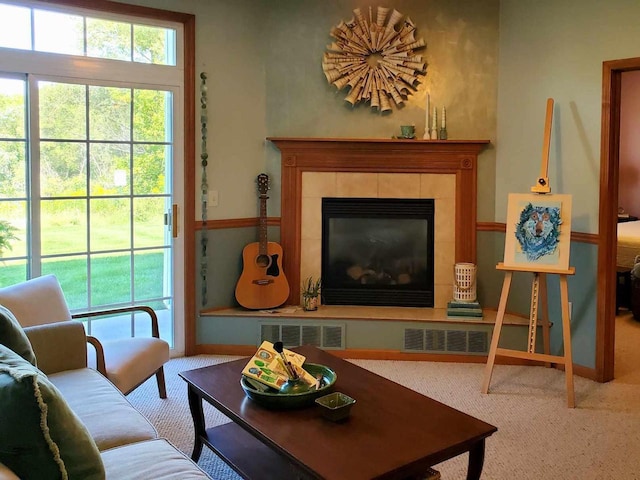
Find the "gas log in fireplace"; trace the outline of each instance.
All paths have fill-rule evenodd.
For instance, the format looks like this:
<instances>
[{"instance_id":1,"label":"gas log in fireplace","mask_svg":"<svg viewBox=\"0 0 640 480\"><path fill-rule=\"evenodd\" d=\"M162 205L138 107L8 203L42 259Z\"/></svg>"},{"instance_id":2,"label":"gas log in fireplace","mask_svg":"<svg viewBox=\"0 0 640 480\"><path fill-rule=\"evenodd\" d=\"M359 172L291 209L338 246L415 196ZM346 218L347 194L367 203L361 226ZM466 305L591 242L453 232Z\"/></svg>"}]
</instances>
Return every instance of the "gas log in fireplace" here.
<instances>
[{"instance_id":1,"label":"gas log in fireplace","mask_svg":"<svg viewBox=\"0 0 640 480\"><path fill-rule=\"evenodd\" d=\"M434 199L357 198L322 198L322 299L324 304L345 305L407 306L434 307Z\"/></svg>"}]
</instances>

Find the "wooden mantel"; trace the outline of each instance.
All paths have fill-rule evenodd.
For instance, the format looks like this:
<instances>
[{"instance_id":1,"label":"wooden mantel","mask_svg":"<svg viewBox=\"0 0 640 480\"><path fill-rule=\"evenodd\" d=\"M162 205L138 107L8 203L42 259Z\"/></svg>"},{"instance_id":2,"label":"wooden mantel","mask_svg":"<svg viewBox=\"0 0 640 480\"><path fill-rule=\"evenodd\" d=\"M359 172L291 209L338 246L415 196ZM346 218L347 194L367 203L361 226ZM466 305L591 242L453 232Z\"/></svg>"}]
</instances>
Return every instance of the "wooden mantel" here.
<instances>
[{"instance_id":1,"label":"wooden mantel","mask_svg":"<svg viewBox=\"0 0 640 480\"><path fill-rule=\"evenodd\" d=\"M302 172L340 172L456 174L455 212L455 229L456 233L455 262L476 262L477 164L478 154L489 144L489 140L445 140L439 141L391 139L311 138L267 137L281 151L281 233L280 242L284 251L283 267L292 290L288 303L299 304L301 240L300 232Z\"/></svg>"}]
</instances>

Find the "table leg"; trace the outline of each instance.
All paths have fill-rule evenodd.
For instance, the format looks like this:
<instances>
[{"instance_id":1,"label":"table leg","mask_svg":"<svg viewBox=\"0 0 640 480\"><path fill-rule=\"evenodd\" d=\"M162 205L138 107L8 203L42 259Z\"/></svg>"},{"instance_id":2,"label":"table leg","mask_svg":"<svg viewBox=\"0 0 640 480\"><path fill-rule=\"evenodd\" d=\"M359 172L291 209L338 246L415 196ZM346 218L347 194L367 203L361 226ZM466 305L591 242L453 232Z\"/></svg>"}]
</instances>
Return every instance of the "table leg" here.
<instances>
[{"instance_id":1,"label":"table leg","mask_svg":"<svg viewBox=\"0 0 640 480\"><path fill-rule=\"evenodd\" d=\"M191 457L193 461L197 462L201 454L203 445L203 441L202 439L206 434L204 415L202 403L202 399L194 389L190 385L188 388L188 401L194 425L194 432L195 436L194 441L194 446Z\"/></svg>"},{"instance_id":2,"label":"table leg","mask_svg":"<svg viewBox=\"0 0 640 480\"><path fill-rule=\"evenodd\" d=\"M469 451L469 460L468 469L467 480L480 480L481 475L483 467L484 460L485 446L485 441L486 440L482 439L475 444Z\"/></svg>"}]
</instances>

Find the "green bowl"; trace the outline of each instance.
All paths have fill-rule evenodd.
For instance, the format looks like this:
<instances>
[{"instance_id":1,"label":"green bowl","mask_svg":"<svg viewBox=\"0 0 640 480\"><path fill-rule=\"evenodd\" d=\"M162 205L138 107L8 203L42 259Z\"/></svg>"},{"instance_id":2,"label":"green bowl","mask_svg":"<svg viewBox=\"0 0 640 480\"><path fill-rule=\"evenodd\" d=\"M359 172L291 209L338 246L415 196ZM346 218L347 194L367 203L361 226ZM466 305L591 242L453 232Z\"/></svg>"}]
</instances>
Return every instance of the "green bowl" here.
<instances>
[{"instance_id":1,"label":"green bowl","mask_svg":"<svg viewBox=\"0 0 640 480\"><path fill-rule=\"evenodd\" d=\"M326 366L312 363L304 363L303 368L313 376L322 375L322 380L323 386L317 390L311 390L300 393L282 393L273 389L264 392L259 390L252 385L247 377L242 376L240 382L241 386L248 397L266 408L277 409L291 409L309 406L314 404L315 399L325 395L331 391L337 379L337 375L333 370Z\"/></svg>"}]
</instances>

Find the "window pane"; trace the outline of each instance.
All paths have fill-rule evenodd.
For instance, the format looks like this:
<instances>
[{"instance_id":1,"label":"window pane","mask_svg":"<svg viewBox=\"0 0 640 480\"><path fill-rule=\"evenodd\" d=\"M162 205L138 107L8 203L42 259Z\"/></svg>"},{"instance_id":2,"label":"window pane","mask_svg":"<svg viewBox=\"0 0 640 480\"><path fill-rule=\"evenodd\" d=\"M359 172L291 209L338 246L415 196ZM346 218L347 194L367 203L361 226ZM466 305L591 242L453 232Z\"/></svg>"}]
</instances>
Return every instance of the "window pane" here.
<instances>
[{"instance_id":1,"label":"window pane","mask_svg":"<svg viewBox=\"0 0 640 480\"><path fill-rule=\"evenodd\" d=\"M90 329L91 335L96 337L102 342L131 337L132 327L132 314L128 313L123 314L119 314L95 317L91 318L91 325ZM101 303L101 305L106 305L105 303Z\"/></svg>"},{"instance_id":2,"label":"window pane","mask_svg":"<svg viewBox=\"0 0 640 480\"><path fill-rule=\"evenodd\" d=\"M16 284L27 280L27 260L16 260L12 261L4 259L0 265L0 287L4 287Z\"/></svg>"},{"instance_id":3,"label":"window pane","mask_svg":"<svg viewBox=\"0 0 640 480\"><path fill-rule=\"evenodd\" d=\"M3 4L0 4L0 47L31 50L31 32L30 9L26 8Z\"/></svg>"},{"instance_id":4,"label":"window pane","mask_svg":"<svg viewBox=\"0 0 640 480\"><path fill-rule=\"evenodd\" d=\"M161 338L167 341L173 349L173 331L171 309L172 308L171 301L168 299L164 301L143 302L144 304L149 306L155 310L158 320L159 329ZM151 335L150 321L149 316L145 313L136 313L135 318L135 332L136 336L140 336L147 337Z\"/></svg>"},{"instance_id":5,"label":"window pane","mask_svg":"<svg viewBox=\"0 0 640 480\"><path fill-rule=\"evenodd\" d=\"M87 224L86 215L86 200L41 200L41 223L42 251L43 255L50 255L85 252L87 251L86 228Z\"/></svg>"},{"instance_id":6,"label":"window pane","mask_svg":"<svg viewBox=\"0 0 640 480\"><path fill-rule=\"evenodd\" d=\"M117 199L97 199L91 200L90 225L91 252L100 251L131 248L131 229L129 212L131 203L129 199L115 198Z\"/></svg>"},{"instance_id":7,"label":"window pane","mask_svg":"<svg viewBox=\"0 0 640 480\"><path fill-rule=\"evenodd\" d=\"M167 162L171 157L171 147L162 145L135 145L133 161L133 194L138 195L159 194L168 193L167 186L166 170Z\"/></svg>"},{"instance_id":8,"label":"window pane","mask_svg":"<svg viewBox=\"0 0 640 480\"><path fill-rule=\"evenodd\" d=\"M91 144L90 165L90 175L91 179L90 190L92 196L111 195L121 194L129 194L130 152L130 144L98 144Z\"/></svg>"},{"instance_id":9,"label":"window pane","mask_svg":"<svg viewBox=\"0 0 640 480\"><path fill-rule=\"evenodd\" d=\"M166 210L165 202L165 198L134 198L134 248L165 246L166 243L165 238L166 227L164 224L164 214Z\"/></svg>"},{"instance_id":10,"label":"window pane","mask_svg":"<svg viewBox=\"0 0 640 480\"><path fill-rule=\"evenodd\" d=\"M25 95L26 81L17 79L0 78L0 116L0 138L26 139L26 133L25 122L26 120ZM0 16L1 14L1 5L0 7Z\"/></svg>"},{"instance_id":11,"label":"window pane","mask_svg":"<svg viewBox=\"0 0 640 480\"><path fill-rule=\"evenodd\" d=\"M89 88L89 113L90 135L90 140L104 140L129 141L131 137L130 133L131 97L131 90L126 88L91 86Z\"/></svg>"},{"instance_id":12,"label":"window pane","mask_svg":"<svg viewBox=\"0 0 640 480\"><path fill-rule=\"evenodd\" d=\"M86 309L88 305L87 266L87 255L80 255L78 256L71 256L62 258L44 259L42 266L42 275L52 274L56 275L64 293L67 304L70 310Z\"/></svg>"},{"instance_id":13,"label":"window pane","mask_svg":"<svg viewBox=\"0 0 640 480\"><path fill-rule=\"evenodd\" d=\"M46 82L42 81L37 83L39 91L40 131L41 138L62 139L86 139L86 87L82 85Z\"/></svg>"},{"instance_id":14,"label":"window pane","mask_svg":"<svg viewBox=\"0 0 640 480\"><path fill-rule=\"evenodd\" d=\"M136 89L134 92L134 140L142 142L171 142L171 130L172 94L169 92L153 90L142 90Z\"/></svg>"},{"instance_id":15,"label":"window pane","mask_svg":"<svg viewBox=\"0 0 640 480\"><path fill-rule=\"evenodd\" d=\"M131 24L93 18L87 18L86 22L87 28L87 56L110 59L129 61L131 60Z\"/></svg>"},{"instance_id":16,"label":"window pane","mask_svg":"<svg viewBox=\"0 0 640 480\"><path fill-rule=\"evenodd\" d=\"M35 51L56 53L72 55L84 55L83 40L84 32L82 16L60 13L34 9L34 25Z\"/></svg>"},{"instance_id":17,"label":"window pane","mask_svg":"<svg viewBox=\"0 0 640 480\"><path fill-rule=\"evenodd\" d=\"M90 260L91 270L91 302L92 306L104 305L112 303L131 302L131 258L130 254L100 254L98 255L92 255Z\"/></svg>"},{"instance_id":18,"label":"window pane","mask_svg":"<svg viewBox=\"0 0 640 480\"><path fill-rule=\"evenodd\" d=\"M86 195L86 145L82 143L60 142L40 142L41 154L41 166L40 177L41 193L42 197L81 196Z\"/></svg>"},{"instance_id":19,"label":"window pane","mask_svg":"<svg viewBox=\"0 0 640 480\"><path fill-rule=\"evenodd\" d=\"M135 62L167 65L175 66L175 30L141 25L134 25L134 44L133 59Z\"/></svg>"},{"instance_id":20,"label":"window pane","mask_svg":"<svg viewBox=\"0 0 640 480\"><path fill-rule=\"evenodd\" d=\"M0 233L4 234L0 236L0 259L7 258L27 257L27 201L0 201ZM3 261L0 261L0 269L2 269Z\"/></svg>"},{"instance_id":21,"label":"window pane","mask_svg":"<svg viewBox=\"0 0 640 480\"><path fill-rule=\"evenodd\" d=\"M171 264L166 262L170 262L170 253L169 249L157 249L159 250L136 252L134 258L134 272L135 302L147 304L146 299L157 299L166 296L162 279L165 279L165 264ZM155 308L162 305L158 304L153 307Z\"/></svg>"},{"instance_id":22,"label":"window pane","mask_svg":"<svg viewBox=\"0 0 640 480\"><path fill-rule=\"evenodd\" d=\"M26 142L22 141L0 141L0 198L14 198L18 197L22 198L26 198L26 177L27 173L26 166Z\"/></svg>"}]
</instances>

